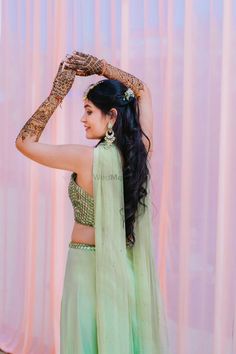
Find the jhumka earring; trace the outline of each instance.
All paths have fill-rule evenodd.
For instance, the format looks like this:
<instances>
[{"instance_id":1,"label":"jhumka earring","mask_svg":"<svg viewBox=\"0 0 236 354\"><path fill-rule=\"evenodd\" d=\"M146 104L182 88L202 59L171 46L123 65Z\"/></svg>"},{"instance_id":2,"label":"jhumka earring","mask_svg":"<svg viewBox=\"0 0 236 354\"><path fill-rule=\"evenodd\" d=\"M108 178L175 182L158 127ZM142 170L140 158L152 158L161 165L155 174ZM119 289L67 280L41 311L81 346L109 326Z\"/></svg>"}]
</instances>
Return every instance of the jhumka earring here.
<instances>
[{"instance_id":1,"label":"jhumka earring","mask_svg":"<svg viewBox=\"0 0 236 354\"><path fill-rule=\"evenodd\" d=\"M108 147L112 145L113 141L116 139L114 135L114 131L113 131L111 122L108 123L108 128L106 132L105 138L104 138L106 142L106 146Z\"/></svg>"}]
</instances>

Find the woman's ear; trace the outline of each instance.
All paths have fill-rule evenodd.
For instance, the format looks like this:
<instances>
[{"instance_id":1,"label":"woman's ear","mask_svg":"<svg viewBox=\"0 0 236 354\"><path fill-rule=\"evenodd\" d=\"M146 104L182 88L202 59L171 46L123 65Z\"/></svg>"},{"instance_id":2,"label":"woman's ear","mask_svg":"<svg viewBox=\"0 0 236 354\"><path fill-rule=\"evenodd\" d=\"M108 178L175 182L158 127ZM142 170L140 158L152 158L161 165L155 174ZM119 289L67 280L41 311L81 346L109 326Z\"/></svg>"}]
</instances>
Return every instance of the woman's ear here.
<instances>
[{"instance_id":1,"label":"woman's ear","mask_svg":"<svg viewBox=\"0 0 236 354\"><path fill-rule=\"evenodd\" d=\"M117 110L114 108L113 108L108 112L110 113L108 113L111 119L114 119L114 123L116 121L117 115Z\"/></svg>"}]
</instances>

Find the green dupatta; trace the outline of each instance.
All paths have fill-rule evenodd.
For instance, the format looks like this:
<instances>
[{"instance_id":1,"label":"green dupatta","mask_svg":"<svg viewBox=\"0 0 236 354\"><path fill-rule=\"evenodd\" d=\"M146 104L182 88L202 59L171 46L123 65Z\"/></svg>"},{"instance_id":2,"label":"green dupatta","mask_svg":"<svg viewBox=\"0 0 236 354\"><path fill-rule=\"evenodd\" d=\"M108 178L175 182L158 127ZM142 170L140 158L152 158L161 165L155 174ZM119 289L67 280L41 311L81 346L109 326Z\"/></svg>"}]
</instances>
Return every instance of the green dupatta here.
<instances>
[{"instance_id":1,"label":"green dupatta","mask_svg":"<svg viewBox=\"0 0 236 354\"><path fill-rule=\"evenodd\" d=\"M123 183L122 163L119 149L114 143L109 147L103 142L94 148L93 175L95 218L96 262L96 302L97 334L99 353L104 354L170 354L164 308L156 275L152 239L151 203L150 198L150 182L148 182L148 196L145 201L148 207L143 215L136 219L134 227L136 238L135 246L131 249L126 247L126 241L125 228L123 220L124 210Z\"/></svg>"}]
</instances>

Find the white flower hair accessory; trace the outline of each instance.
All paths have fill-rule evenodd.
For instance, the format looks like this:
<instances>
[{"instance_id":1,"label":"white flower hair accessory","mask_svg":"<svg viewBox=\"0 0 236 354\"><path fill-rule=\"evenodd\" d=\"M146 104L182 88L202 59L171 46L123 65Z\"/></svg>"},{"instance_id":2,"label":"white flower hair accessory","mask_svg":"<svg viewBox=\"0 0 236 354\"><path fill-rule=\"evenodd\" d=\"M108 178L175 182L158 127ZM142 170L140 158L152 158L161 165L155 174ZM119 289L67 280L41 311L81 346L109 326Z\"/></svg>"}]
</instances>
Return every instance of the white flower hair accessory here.
<instances>
[{"instance_id":1,"label":"white flower hair accessory","mask_svg":"<svg viewBox=\"0 0 236 354\"><path fill-rule=\"evenodd\" d=\"M124 96L126 96L122 99L125 100L129 101L130 97L135 97L133 90L130 88L129 88L125 91Z\"/></svg>"}]
</instances>

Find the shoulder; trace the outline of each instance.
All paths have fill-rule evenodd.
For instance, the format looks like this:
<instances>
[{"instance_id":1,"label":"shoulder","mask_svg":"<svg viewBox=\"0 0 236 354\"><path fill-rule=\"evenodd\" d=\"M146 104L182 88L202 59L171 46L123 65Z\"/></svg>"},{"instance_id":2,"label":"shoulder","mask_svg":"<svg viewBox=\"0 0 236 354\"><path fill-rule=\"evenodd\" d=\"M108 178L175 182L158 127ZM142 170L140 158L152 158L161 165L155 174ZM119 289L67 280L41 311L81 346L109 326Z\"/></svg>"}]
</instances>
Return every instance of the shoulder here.
<instances>
[{"instance_id":1,"label":"shoulder","mask_svg":"<svg viewBox=\"0 0 236 354\"><path fill-rule=\"evenodd\" d=\"M79 144L74 144L70 146L76 151L74 152L77 152L83 159L83 157L86 158L88 156L92 155L92 154L94 150L94 146L91 146Z\"/></svg>"},{"instance_id":2,"label":"shoulder","mask_svg":"<svg viewBox=\"0 0 236 354\"><path fill-rule=\"evenodd\" d=\"M82 167L82 169L87 167L88 168L92 166L93 160L94 151L95 147L93 146L83 145L79 144L75 144L73 148L74 148L74 153L78 160L77 159L77 164L75 170L75 172L80 173Z\"/></svg>"}]
</instances>

